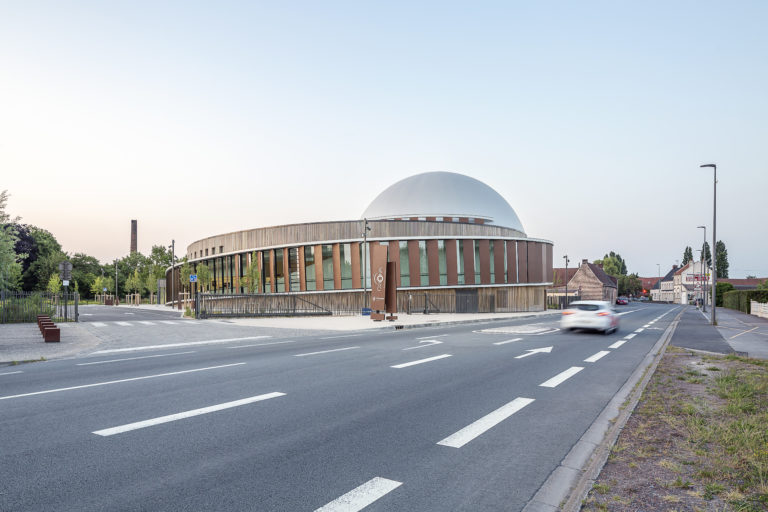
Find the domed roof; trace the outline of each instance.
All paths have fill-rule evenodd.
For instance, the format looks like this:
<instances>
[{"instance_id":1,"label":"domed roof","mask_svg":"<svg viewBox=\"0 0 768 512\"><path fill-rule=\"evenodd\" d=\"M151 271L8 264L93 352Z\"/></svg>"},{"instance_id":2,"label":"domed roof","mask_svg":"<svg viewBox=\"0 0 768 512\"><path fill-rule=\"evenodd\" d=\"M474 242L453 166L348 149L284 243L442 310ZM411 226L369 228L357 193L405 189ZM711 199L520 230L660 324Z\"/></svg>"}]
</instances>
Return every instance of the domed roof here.
<instances>
[{"instance_id":1,"label":"domed roof","mask_svg":"<svg viewBox=\"0 0 768 512\"><path fill-rule=\"evenodd\" d=\"M523 227L516 213L506 200L492 188L478 180L465 175L449 172L428 172L409 177L395 183L383 191L372 201L363 214L362 218L377 219L416 217L464 217L485 219L486 223L515 229L524 233Z\"/></svg>"}]
</instances>

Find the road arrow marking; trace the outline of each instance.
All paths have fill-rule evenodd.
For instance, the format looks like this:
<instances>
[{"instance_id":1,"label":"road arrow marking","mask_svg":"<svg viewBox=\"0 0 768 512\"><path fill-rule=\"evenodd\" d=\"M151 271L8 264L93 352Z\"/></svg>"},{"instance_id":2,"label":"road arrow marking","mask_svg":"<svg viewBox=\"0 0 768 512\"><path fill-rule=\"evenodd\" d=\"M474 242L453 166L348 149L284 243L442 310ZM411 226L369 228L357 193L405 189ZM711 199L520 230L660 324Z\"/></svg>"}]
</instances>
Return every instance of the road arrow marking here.
<instances>
[{"instance_id":1,"label":"road arrow marking","mask_svg":"<svg viewBox=\"0 0 768 512\"><path fill-rule=\"evenodd\" d=\"M410 350L422 348L434 345L443 343L442 341L430 339L426 339L428 340L419 341L420 345L414 347L410 347L402 349L403 350Z\"/></svg>"},{"instance_id":2,"label":"road arrow marking","mask_svg":"<svg viewBox=\"0 0 768 512\"><path fill-rule=\"evenodd\" d=\"M517 359L519 359L527 357L533 355L537 353L551 353L551 352L553 348L551 345L550 347L546 347L537 349L529 349L528 348L527 353L514 357Z\"/></svg>"}]
</instances>

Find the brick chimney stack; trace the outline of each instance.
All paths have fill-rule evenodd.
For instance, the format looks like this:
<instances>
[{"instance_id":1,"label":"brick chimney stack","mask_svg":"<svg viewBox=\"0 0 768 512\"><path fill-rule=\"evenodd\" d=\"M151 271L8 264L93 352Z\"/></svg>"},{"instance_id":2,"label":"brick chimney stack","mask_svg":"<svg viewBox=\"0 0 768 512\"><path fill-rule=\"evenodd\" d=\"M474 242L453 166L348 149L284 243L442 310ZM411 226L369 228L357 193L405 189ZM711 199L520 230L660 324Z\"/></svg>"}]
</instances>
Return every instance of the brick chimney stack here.
<instances>
[{"instance_id":1,"label":"brick chimney stack","mask_svg":"<svg viewBox=\"0 0 768 512\"><path fill-rule=\"evenodd\" d=\"M130 249L130 253L132 254L137 252L137 220L131 220L131 234Z\"/></svg>"}]
</instances>

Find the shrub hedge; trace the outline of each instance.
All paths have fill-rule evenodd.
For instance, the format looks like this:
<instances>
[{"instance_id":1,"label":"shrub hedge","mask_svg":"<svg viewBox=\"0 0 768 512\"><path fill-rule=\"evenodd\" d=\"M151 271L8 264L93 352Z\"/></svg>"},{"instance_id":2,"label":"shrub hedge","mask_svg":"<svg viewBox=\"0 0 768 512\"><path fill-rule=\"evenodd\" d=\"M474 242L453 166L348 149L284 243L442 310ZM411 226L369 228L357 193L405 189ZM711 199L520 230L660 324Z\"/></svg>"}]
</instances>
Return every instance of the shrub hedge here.
<instances>
[{"instance_id":1,"label":"shrub hedge","mask_svg":"<svg viewBox=\"0 0 768 512\"><path fill-rule=\"evenodd\" d=\"M763 303L768 303L768 290L734 290L723 293L723 307L741 311L747 313L751 313L750 302L752 300Z\"/></svg>"}]
</instances>

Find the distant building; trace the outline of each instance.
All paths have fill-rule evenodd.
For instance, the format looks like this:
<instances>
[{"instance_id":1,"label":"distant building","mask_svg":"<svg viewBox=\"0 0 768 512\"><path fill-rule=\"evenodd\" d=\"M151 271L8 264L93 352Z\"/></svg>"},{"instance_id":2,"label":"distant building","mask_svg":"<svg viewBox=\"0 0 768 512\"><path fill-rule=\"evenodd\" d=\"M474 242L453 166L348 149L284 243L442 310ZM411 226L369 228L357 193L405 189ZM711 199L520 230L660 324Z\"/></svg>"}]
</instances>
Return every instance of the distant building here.
<instances>
[{"instance_id":1,"label":"distant building","mask_svg":"<svg viewBox=\"0 0 768 512\"><path fill-rule=\"evenodd\" d=\"M669 272L664 276L661 279L651 290L651 300L658 302L665 302L669 303L674 302L675 293L674 292L674 275L679 269L678 265L674 265Z\"/></svg>"},{"instance_id":2,"label":"distant building","mask_svg":"<svg viewBox=\"0 0 768 512\"><path fill-rule=\"evenodd\" d=\"M569 293L571 289L578 290L578 294L581 300L600 300L614 303L618 295L618 283L617 279L607 274L600 265L589 263L587 259L583 259L581 265L576 270L568 283Z\"/></svg>"},{"instance_id":3,"label":"distant building","mask_svg":"<svg viewBox=\"0 0 768 512\"><path fill-rule=\"evenodd\" d=\"M702 261L692 261L680 268L674 273L673 282L673 289L674 297L672 302L680 304L687 304L691 301L696 300L703 300L706 298L707 303L710 303L709 295L707 290L711 289L712 282L711 275L711 267L707 267Z\"/></svg>"},{"instance_id":4,"label":"distant building","mask_svg":"<svg viewBox=\"0 0 768 512\"><path fill-rule=\"evenodd\" d=\"M738 279L732 278L718 278L717 281L718 284L723 283L729 283L734 286L734 289L739 290L751 290L756 289L765 282L768 282L768 277L764 277L760 278Z\"/></svg>"}]
</instances>

